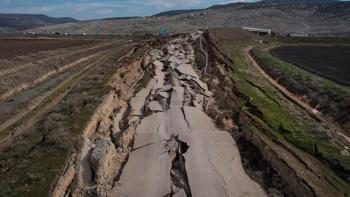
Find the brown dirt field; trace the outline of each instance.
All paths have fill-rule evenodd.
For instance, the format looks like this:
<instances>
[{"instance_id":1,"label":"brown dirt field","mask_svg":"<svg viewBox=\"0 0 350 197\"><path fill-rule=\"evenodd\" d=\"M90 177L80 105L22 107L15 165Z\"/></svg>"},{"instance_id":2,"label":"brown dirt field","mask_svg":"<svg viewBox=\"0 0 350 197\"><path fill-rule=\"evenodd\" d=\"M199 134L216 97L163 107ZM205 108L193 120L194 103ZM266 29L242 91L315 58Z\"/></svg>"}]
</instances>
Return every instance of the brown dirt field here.
<instances>
[{"instance_id":1,"label":"brown dirt field","mask_svg":"<svg viewBox=\"0 0 350 197\"><path fill-rule=\"evenodd\" d=\"M271 54L278 58L285 60L295 65L320 75L342 84L350 85L350 69L349 65L350 61L350 46L284 46L270 50Z\"/></svg>"},{"instance_id":2,"label":"brown dirt field","mask_svg":"<svg viewBox=\"0 0 350 197\"><path fill-rule=\"evenodd\" d=\"M0 39L0 59L6 59L16 57L14 56L26 55L30 53L36 53L42 51L53 50L63 48L67 48L81 45L90 44L97 41L85 40L70 40L66 39L66 40L55 39L49 40L51 39Z\"/></svg>"}]
</instances>

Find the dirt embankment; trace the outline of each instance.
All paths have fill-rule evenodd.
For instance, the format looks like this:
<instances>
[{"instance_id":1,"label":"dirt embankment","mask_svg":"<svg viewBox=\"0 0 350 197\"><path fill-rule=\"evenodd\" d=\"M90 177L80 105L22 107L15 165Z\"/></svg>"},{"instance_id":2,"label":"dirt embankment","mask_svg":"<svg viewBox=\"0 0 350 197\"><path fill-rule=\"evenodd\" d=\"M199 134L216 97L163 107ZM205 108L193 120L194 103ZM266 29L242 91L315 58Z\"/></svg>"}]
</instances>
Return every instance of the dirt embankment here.
<instances>
[{"instance_id":1,"label":"dirt embankment","mask_svg":"<svg viewBox=\"0 0 350 197\"><path fill-rule=\"evenodd\" d=\"M208 114L215 122L218 127L229 131L239 146L243 165L247 174L255 181L261 185L269 195L277 195L282 194L288 196L293 196L297 193L294 193L295 189L305 190L301 192L306 194L308 190L302 187L294 186L294 188L287 184L287 180L281 178L280 173L290 171L282 169L288 169L288 166L284 165L279 165L278 167L279 171L274 170L272 166L280 163L277 155L272 152L274 151L265 151L268 146L253 132L244 129L243 125L250 121L249 117L244 112L240 106L240 99L247 99L243 94L238 91L228 74L230 68L229 67L233 62L223 52L222 54L217 46L211 39L211 37L206 36L209 48L209 60L208 73L206 76L202 76L208 85L208 88L212 90L214 94L215 102L210 102L208 107L209 109ZM252 167L254 160L254 153L256 154L255 161L259 167ZM203 62L199 61L197 66L201 66ZM196 59L200 60L201 58Z\"/></svg>"},{"instance_id":2,"label":"dirt embankment","mask_svg":"<svg viewBox=\"0 0 350 197\"><path fill-rule=\"evenodd\" d=\"M316 86L319 84L315 84L302 77L298 77L287 74L277 67L265 61L261 58L261 52L255 49L250 51L251 55L263 70L272 78L289 91L299 97L306 103L322 113L328 119L339 124L345 131L350 131L350 99L349 95L343 93L336 95L330 91Z\"/></svg>"},{"instance_id":3,"label":"dirt embankment","mask_svg":"<svg viewBox=\"0 0 350 197\"><path fill-rule=\"evenodd\" d=\"M111 190L115 182L118 178L127 159L132 146L135 130L134 125L128 122L132 122L130 114L131 109L128 103L130 99L149 79L150 75L153 71L145 54L152 42L143 46L135 48L123 57L119 59L120 65L117 71L109 81L108 84L112 89L91 117L79 140L78 145L76 150L77 154L73 155L52 189L52 196L62 196L66 195L81 196L106 196L107 192Z\"/></svg>"},{"instance_id":4,"label":"dirt embankment","mask_svg":"<svg viewBox=\"0 0 350 197\"><path fill-rule=\"evenodd\" d=\"M0 194L7 196L48 196L49 190L53 190L53 186L52 182L56 182L55 177L59 174L67 174L71 176L75 174L75 170L70 167L68 163L76 161L77 156L74 156L82 143L79 139L87 124L93 115L99 104L111 97L102 97L111 93L111 88L118 96L120 100L120 92L118 86L112 85L112 81L108 83L114 73L119 73L119 68L123 67L125 72L131 63L143 56L148 47L148 44L141 44L126 57L119 59L136 44L124 44L115 49L107 56L96 63L91 65L91 69L80 76L74 78L75 83L67 83L62 90L64 92L68 92L61 100L41 117L34 125L15 136L12 142L0 150ZM129 82L140 76L120 79L120 83ZM69 184L65 180L57 184L62 185ZM104 120L108 120L108 115ZM58 93L62 94L61 89ZM67 164L67 168L63 167Z\"/></svg>"},{"instance_id":5,"label":"dirt embankment","mask_svg":"<svg viewBox=\"0 0 350 197\"><path fill-rule=\"evenodd\" d=\"M323 169L318 161L313 160L284 140L278 138L270 133L264 125L249 113L242 108L250 108L250 112L259 117L262 115L258 108L249 102L250 98L243 94L236 86L230 75L230 72L236 72L232 68L233 61L229 58L221 47L215 35L208 33L205 37L208 43L209 49L209 59L208 74L202 77L214 94L215 102L209 104L209 114L215 121L219 127L230 131L232 135L236 140L240 150L244 167L247 173L266 190L269 195L286 196L310 196L331 195L336 194L340 196L345 195L333 181L333 175L319 174ZM241 102L247 103L242 107Z\"/></svg>"}]
</instances>

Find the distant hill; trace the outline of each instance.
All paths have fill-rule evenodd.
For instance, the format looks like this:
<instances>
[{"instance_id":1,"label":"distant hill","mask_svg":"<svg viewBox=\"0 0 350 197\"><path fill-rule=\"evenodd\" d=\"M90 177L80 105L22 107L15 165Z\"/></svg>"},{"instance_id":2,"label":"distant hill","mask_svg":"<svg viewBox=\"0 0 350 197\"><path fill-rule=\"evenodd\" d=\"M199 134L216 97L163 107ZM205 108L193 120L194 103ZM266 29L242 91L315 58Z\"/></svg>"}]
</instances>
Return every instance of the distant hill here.
<instances>
[{"instance_id":1,"label":"distant hill","mask_svg":"<svg viewBox=\"0 0 350 197\"><path fill-rule=\"evenodd\" d=\"M217 5L205 9L195 10L179 10L163 12L152 17L120 19L110 19L87 21L49 26L34 29L34 31L45 33L56 31L82 34L80 33L97 34L126 34L133 33L137 34L152 33L157 33L162 29L166 29L171 33L179 33L193 31L213 27L231 27L240 28L244 26L252 27L267 28L275 32L284 34L291 33L332 34L350 34L350 1L333 1L325 0L321 1L309 0L265 0L265 1L254 3L234 3L223 5Z\"/></svg>"},{"instance_id":2,"label":"distant hill","mask_svg":"<svg viewBox=\"0 0 350 197\"><path fill-rule=\"evenodd\" d=\"M97 19L99 20L120 20L135 19L140 19L144 17L136 16L131 16L129 17L117 17L105 18ZM84 20L87 21L95 21L96 19L92 19L94 20Z\"/></svg>"},{"instance_id":3,"label":"distant hill","mask_svg":"<svg viewBox=\"0 0 350 197\"><path fill-rule=\"evenodd\" d=\"M233 7L241 5L245 5L250 3L237 2L239 3L232 3L220 5L214 5L210 7L203 9L193 9L177 10L173 10L157 13L159 14L152 15L155 17L167 16L167 17L179 15L183 14L194 13L208 10L224 8Z\"/></svg>"},{"instance_id":4,"label":"distant hill","mask_svg":"<svg viewBox=\"0 0 350 197\"><path fill-rule=\"evenodd\" d=\"M154 17L169 16L173 16L183 14L195 12L203 10L204 9L190 9L186 10L174 10L162 12L157 14L153 15Z\"/></svg>"},{"instance_id":5,"label":"distant hill","mask_svg":"<svg viewBox=\"0 0 350 197\"><path fill-rule=\"evenodd\" d=\"M225 4L214 5L210 7L203 9L198 9L178 10L174 10L162 12L159 13L152 16L158 17L163 16L172 16L184 14L197 12L209 10L225 8L243 6L243 5L254 4L272 4L270 3L278 4L291 4L310 3L314 4L323 3L328 3L341 2L338 0L264 0L254 3L241 2Z\"/></svg>"},{"instance_id":6,"label":"distant hill","mask_svg":"<svg viewBox=\"0 0 350 197\"><path fill-rule=\"evenodd\" d=\"M37 14L0 14L0 28L4 30L9 31L24 30L29 29L46 26L60 24L72 22L78 22L78 20L72 18L64 17L60 18L45 16L47 15Z\"/></svg>"},{"instance_id":7,"label":"distant hill","mask_svg":"<svg viewBox=\"0 0 350 197\"><path fill-rule=\"evenodd\" d=\"M326 3L335 2L339 2L339 0L263 0L259 2L262 3L290 3L288 4L295 3L293 4L298 3Z\"/></svg>"}]
</instances>

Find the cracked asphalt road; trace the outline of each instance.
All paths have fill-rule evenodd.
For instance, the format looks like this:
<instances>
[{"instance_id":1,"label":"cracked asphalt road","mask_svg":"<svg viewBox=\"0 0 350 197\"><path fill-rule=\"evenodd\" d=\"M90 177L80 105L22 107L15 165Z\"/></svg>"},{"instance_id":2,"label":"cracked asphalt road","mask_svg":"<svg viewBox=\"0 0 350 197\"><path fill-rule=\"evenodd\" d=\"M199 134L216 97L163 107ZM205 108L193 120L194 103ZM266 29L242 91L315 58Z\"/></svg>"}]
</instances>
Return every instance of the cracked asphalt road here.
<instances>
[{"instance_id":1,"label":"cracked asphalt road","mask_svg":"<svg viewBox=\"0 0 350 197\"><path fill-rule=\"evenodd\" d=\"M133 111L134 119L138 119L140 123L136 129L134 148L131 152L119 180L115 185L109 196L149 197L158 196L236 196L267 196L262 188L245 174L241 161L239 152L236 144L228 132L217 129L213 121L202 110L207 108L204 100L212 99L207 96L212 94L200 80L193 67L194 53L190 41L198 35L193 34L189 37L177 38L171 41L160 50L153 50L148 54L155 67L155 76L143 90L132 99L130 103ZM171 150L167 142L172 139L176 139ZM182 150L185 144L186 151Z\"/></svg>"}]
</instances>

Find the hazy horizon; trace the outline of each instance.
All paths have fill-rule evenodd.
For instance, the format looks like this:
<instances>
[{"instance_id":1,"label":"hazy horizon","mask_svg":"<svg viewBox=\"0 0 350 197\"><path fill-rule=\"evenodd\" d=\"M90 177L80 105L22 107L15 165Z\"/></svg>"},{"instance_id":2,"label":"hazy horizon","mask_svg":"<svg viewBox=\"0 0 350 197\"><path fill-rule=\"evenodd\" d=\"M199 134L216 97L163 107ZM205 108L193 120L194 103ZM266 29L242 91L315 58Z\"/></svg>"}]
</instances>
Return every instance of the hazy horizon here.
<instances>
[{"instance_id":1,"label":"hazy horizon","mask_svg":"<svg viewBox=\"0 0 350 197\"><path fill-rule=\"evenodd\" d=\"M240 2L255 2L258 0L179 0L175 1L169 0L106 0L99 1L91 0L76 0L72 1L66 0L0 0L0 13L7 14L43 14L55 17L72 17L81 20L97 19L101 18L116 17L141 16L149 16L165 11L183 9L199 9L208 7L213 5Z\"/></svg>"}]
</instances>

